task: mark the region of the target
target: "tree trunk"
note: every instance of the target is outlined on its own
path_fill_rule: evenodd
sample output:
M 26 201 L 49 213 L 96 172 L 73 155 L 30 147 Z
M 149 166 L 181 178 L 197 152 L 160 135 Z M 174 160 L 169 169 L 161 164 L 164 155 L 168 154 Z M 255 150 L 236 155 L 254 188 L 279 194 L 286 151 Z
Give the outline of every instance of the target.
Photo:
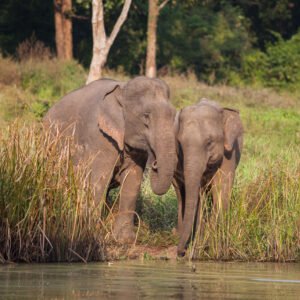
M 72 10 L 72 0 L 63 0 L 63 17 L 64 43 L 64 59 L 69 60 L 73 59 L 73 48 L 72 29 L 72 22 L 70 14 Z
M 148 22 L 147 43 L 147 48 L 146 69 L 146 76 L 151 78 L 156 77 L 156 51 L 157 29 L 157 23 L 159 11 L 158 2 L 158 0 L 149 0 Z
M 73 58 L 72 51 L 73 53 L 72 38 L 72 21 L 70 16 L 69 16 L 72 9 L 72 0 L 54 0 L 54 8 L 55 28 L 56 50 L 58 59 L 69 60 Z
M 92 5 L 92 19 L 93 41 L 93 54 L 88 77 L 86 84 L 87 84 L 102 77 L 102 70 L 107 60 L 108 55 L 111 47 L 116 37 L 127 17 L 128 13 L 132 0 L 125 0 L 123 6 L 122 11 L 109 37 L 106 36 L 104 20 L 104 9 L 102 0 L 93 0 Z
M 54 0 L 54 8 L 55 28 L 55 35 L 57 58 L 62 59 L 64 58 L 64 39 L 63 22 L 63 18 L 61 10 L 61 0 Z

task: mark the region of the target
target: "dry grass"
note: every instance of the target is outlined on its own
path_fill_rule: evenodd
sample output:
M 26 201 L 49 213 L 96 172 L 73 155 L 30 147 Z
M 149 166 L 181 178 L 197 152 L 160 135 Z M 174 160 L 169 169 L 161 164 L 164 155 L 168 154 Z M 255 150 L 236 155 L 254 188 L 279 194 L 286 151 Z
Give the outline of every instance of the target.
M 205 98 L 213 99 L 224 105 L 233 105 L 236 107 L 257 107 L 257 106 L 269 108 L 292 108 L 296 107 L 300 109 L 299 95 L 292 94 L 281 92 L 283 93 L 275 92 L 274 90 L 265 88 L 263 89 L 256 89 L 252 87 L 245 87 L 241 88 L 222 85 L 210 86 L 204 83 L 198 81 L 194 74 L 190 74 L 187 76 L 163 77 L 170 87 L 172 101 L 177 108 L 182 108 L 188 105 L 195 103 L 204 97 Z
M 78 261 L 103 260 L 106 256 L 105 250 L 110 241 L 110 232 L 112 216 L 104 201 L 95 206 L 93 192 L 89 183 L 88 168 L 86 163 L 74 168 L 70 156 L 72 145 L 72 140 L 68 140 L 64 147 L 61 146 L 61 138 L 58 136 L 54 138 L 46 131 L 41 131 L 37 126 L 28 126 L 20 127 L 15 123 L 0 135 L 0 258 L 4 261 Z
M 127 248 L 116 246 L 110 233 L 113 216 L 110 210 L 104 202 L 99 206 L 94 206 L 93 193 L 89 185 L 86 167 L 73 168 L 68 147 L 61 149 L 56 142 L 50 141 L 47 132 L 42 132 L 32 121 L 42 116 L 46 109 L 67 92 L 84 84 L 86 72 L 76 63 L 61 64 L 55 60 L 25 61 L 19 64 L 9 59 L 0 58 L 0 147 L 0 261 L 75 261 L 103 260 L 109 257 L 116 259 L 128 257 Z M 202 212 L 204 222 L 190 250 L 190 256 L 199 259 L 223 259 L 283 261 L 300 260 L 299 234 L 300 230 L 299 186 L 300 168 L 300 104 L 298 95 L 278 94 L 271 90 L 240 89 L 226 86 L 209 86 L 200 82 L 191 74 L 186 77 L 163 77 L 170 87 L 173 104 L 178 108 L 197 102 L 202 97 L 214 99 L 226 106 L 240 108 L 245 130 L 245 144 L 235 183 L 230 211 L 224 218 L 219 214 L 216 221 L 208 217 L 209 205 L 205 201 Z M 177 239 L 171 232 L 176 223 L 177 199 L 172 189 L 162 197 L 154 196 L 146 179 L 138 203 L 138 211 L 141 223 L 139 228 L 138 243 L 143 249 L 176 245 Z M 104 76 L 126 81 L 128 76 L 107 70 Z M 20 127 L 15 123 L 7 127 L 16 117 L 21 117 L 28 124 Z M 112 202 L 119 196 L 115 192 Z
M 283 164 L 276 165 L 271 163 L 268 168 L 259 177 L 242 183 L 239 181 L 233 192 L 230 210 L 225 216 L 219 211 L 213 217 L 209 212 L 209 200 L 204 198 L 204 204 L 200 213 L 202 224 L 199 228 L 193 244 L 190 248 L 190 257 L 201 259 L 256 261 L 295 261 L 300 259 L 300 190 L 299 186 L 300 170 L 299 164 L 292 168 L 288 168 Z
M 16 85 L 20 84 L 21 79 L 20 76 L 20 68 L 18 64 L 11 58 L 3 58 L 1 54 L 0 55 L 0 84 L 3 85 Z

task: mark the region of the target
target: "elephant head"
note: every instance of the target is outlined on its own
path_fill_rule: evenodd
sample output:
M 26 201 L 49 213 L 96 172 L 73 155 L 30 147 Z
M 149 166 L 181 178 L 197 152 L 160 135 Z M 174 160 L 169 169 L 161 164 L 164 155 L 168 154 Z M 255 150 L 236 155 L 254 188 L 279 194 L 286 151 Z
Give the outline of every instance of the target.
M 99 130 L 108 138 L 121 153 L 125 146 L 127 150 L 147 151 L 151 166 L 151 171 L 150 178 L 152 191 L 159 195 L 164 194 L 170 187 L 176 163 L 176 141 L 173 126 L 176 111 L 169 102 L 169 90 L 167 85 L 162 81 L 158 79 L 152 79 L 144 77 L 137 77 L 124 84 L 120 84 L 116 82 L 115 86 L 106 94 L 103 100 L 100 104 L 100 110 L 101 114 L 98 119 Z
M 185 187 L 185 193 L 186 197 L 182 231 L 178 248 L 178 255 L 184 255 L 186 245 L 191 234 L 195 218 L 201 182 L 210 170 L 216 170 L 221 164 L 224 155 L 230 155 L 234 144 L 242 133 L 242 125 L 239 117 L 239 113 L 235 110 L 221 107 L 215 102 L 204 99 L 197 104 L 183 109 L 180 114 L 177 137 L 183 156 L 183 168 Z

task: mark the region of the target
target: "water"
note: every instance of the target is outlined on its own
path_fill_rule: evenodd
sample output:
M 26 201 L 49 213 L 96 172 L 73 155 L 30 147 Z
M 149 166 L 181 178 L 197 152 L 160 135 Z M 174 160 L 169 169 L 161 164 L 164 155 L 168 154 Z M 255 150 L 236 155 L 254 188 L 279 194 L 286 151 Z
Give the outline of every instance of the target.
M 178 299 L 291 299 L 300 299 L 300 264 L 245 263 L 199 263 L 152 261 L 145 262 L 130 261 L 126 262 L 77 264 L 21 264 L 0 266 L 0 299 L 115 299 L 165 299 L 169 298 Z

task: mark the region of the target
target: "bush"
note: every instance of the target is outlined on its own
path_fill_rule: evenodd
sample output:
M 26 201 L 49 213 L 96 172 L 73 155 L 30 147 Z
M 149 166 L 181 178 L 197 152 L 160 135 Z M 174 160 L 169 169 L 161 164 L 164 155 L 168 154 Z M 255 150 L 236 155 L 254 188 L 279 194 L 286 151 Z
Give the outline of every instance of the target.
M 38 119 L 41 118 L 53 103 L 69 92 L 85 84 L 85 72 L 82 66 L 74 61 L 65 62 L 53 60 L 44 60 L 42 61 L 26 61 L 21 66 L 21 82 L 22 88 L 26 91 L 28 91 L 35 96 L 36 100 L 30 106 L 31 111 Z
M 300 32 L 293 36 L 290 40 L 286 41 L 280 40 L 277 44 L 267 47 L 267 66 L 264 79 L 267 86 L 278 88 L 295 89 L 299 90 L 300 86 Z
M 19 84 L 21 80 L 20 73 L 20 69 L 18 65 L 13 59 L 9 58 L 4 58 L 0 53 L 0 85 L 17 85 Z
M 75 61 L 59 61 L 55 59 L 50 59 L 43 57 L 24 59 L 20 63 L 10 58 L 4 58 L 0 55 L 0 84 L 1 88 L 0 95 L 1 117 L 3 120 L 8 121 L 17 117 L 21 118 L 25 117 L 27 118 L 31 116 L 37 119 L 41 118 L 53 103 L 69 92 L 85 84 L 86 73 L 82 66 Z M 35 48 L 35 51 L 40 51 Z
M 17 57 L 19 61 L 38 60 L 44 60 L 49 59 L 53 56 L 51 53 L 50 49 L 44 45 L 44 43 L 36 39 L 35 35 L 33 33 L 30 38 L 25 40 L 19 44 L 16 51 L 17 53 Z
M 83 67 L 74 61 L 66 62 L 62 61 L 58 61 L 54 60 L 33 61 L 26 61 L 21 66 L 21 84 L 24 89 L 29 91 L 40 99 L 48 100 L 53 103 L 54 100 L 57 100 L 68 92 L 73 90 L 85 84 L 85 73 Z
M 270 87 L 277 89 L 283 89 L 292 91 L 292 92 L 300 90 L 300 44 L 300 31 L 289 40 L 287 42 L 280 38 L 278 42 L 267 46 L 266 52 L 262 52 L 258 50 L 250 52 L 244 56 L 242 65 L 240 75 L 236 76 L 236 75 L 231 76 L 231 84 L 238 84 L 243 81 L 247 84 Z
M 248 32 L 249 25 L 247 20 L 241 13 L 239 9 L 224 2 L 218 5 L 211 3 L 207 3 L 197 7 L 184 3 L 179 3 L 173 7 L 166 7 L 162 12 L 162 16 L 160 20 L 158 39 L 159 48 L 158 65 L 162 66 L 169 65 L 174 72 L 182 72 L 186 73 L 193 69 L 198 78 L 210 84 L 227 81 L 229 71 L 238 69 L 242 61 L 242 54 L 250 48 L 251 38 Z M 166 13 L 166 18 L 163 17 Z

